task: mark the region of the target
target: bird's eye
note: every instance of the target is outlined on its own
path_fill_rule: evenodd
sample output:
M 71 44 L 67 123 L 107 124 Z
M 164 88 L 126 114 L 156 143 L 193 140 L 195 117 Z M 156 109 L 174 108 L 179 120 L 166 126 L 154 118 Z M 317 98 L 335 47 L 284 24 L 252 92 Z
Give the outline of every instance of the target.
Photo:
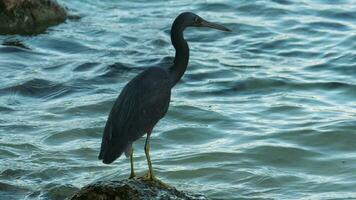
M 195 17 L 194 20 L 195 22 L 199 22 L 199 18 L 197 17 Z

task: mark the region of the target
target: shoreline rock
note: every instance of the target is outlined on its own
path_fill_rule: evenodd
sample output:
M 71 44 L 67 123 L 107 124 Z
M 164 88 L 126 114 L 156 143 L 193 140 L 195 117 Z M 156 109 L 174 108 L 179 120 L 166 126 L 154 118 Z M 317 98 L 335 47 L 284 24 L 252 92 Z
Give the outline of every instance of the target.
M 200 194 L 192 194 L 187 192 L 179 191 L 173 187 L 166 187 L 158 182 L 148 181 L 140 179 L 125 179 L 123 180 L 106 182 L 100 181 L 86 186 L 81 189 L 70 198 L 72 200 L 143 200 L 162 199 L 167 200 L 171 199 L 180 200 L 207 200 L 207 198 Z
M 49 26 L 56 25 L 65 21 L 67 17 L 67 13 L 65 9 L 58 4 L 55 0 L 0 0 L 0 34 L 20 34 L 24 35 L 33 34 L 37 34 L 42 32 L 46 30 Z

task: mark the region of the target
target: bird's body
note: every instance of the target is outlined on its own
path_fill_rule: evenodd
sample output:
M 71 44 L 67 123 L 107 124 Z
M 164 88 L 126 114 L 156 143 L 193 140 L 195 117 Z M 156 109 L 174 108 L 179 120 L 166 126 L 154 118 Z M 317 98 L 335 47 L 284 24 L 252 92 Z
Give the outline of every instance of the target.
M 168 109 L 171 97 L 171 90 L 181 78 L 186 70 L 189 58 L 189 47 L 183 36 L 184 29 L 189 26 L 194 26 L 198 27 L 203 26 L 226 31 L 230 30 L 220 25 L 209 22 L 192 13 L 187 12 L 179 15 L 175 20 L 172 26 L 171 33 L 171 37 L 172 43 L 176 50 L 174 62 L 169 68 L 152 67 L 145 70 L 132 79 L 122 90 L 115 103 L 109 115 L 104 131 L 99 158 L 103 163 L 107 164 L 111 163 L 125 152 L 131 159 L 131 173 L 130 177 L 134 177 L 133 162 L 133 154 L 132 143 L 147 133 L 145 147 L 145 152 L 149 167 L 149 177 L 152 181 L 154 177 L 149 154 L 149 139 L 153 128 L 160 119 L 164 117 Z
M 132 143 L 148 132 L 152 130 L 154 125 L 165 115 L 168 109 L 171 95 L 170 79 L 167 70 L 157 67 L 151 67 L 142 72 L 130 81 L 123 89 L 116 101 L 111 111 L 105 127 L 104 132 L 99 159 L 102 159 L 104 163 L 110 163 L 120 156 L 124 151 L 130 151 Z

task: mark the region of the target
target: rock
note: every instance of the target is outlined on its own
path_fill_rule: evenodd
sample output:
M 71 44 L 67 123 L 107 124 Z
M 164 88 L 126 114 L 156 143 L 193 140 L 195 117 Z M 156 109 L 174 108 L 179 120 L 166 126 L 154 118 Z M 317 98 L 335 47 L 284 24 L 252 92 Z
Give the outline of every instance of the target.
M 159 182 L 153 181 L 148 181 L 140 179 L 125 179 L 125 180 L 105 182 L 102 181 L 94 183 L 84 187 L 79 191 L 71 197 L 71 200 L 148 200 L 157 199 L 168 200 L 172 199 L 177 200 L 206 200 L 207 198 L 200 194 L 192 194 L 185 192 L 179 191 L 173 187 L 168 187 Z
M 35 34 L 40 33 L 47 29 L 50 26 L 58 24 L 65 21 L 67 17 L 66 10 L 62 7 L 54 0 L 0 0 L 0 34 Z

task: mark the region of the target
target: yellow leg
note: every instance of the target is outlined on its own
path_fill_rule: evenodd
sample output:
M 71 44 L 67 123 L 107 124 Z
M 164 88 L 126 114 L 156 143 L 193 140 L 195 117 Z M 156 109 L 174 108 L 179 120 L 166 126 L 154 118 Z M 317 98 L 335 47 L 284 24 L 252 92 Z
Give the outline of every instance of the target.
M 164 183 L 155 177 L 152 166 L 152 164 L 149 153 L 150 147 L 150 136 L 151 132 L 147 133 L 147 136 L 145 144 L 145 152 L 148 165 L 149 169 L 148 175 L 147 173 L 144 177 L 141 178 L 144 180 L 154 181 L 158 183 L 162 186 L 168 188 L 173 188 L 167 184 Z
M 136 176 L 134 172 L 134 168 L 133 157 L 133 148 L 132 148 L 130 156 L 131 171 L 130 177 L 129 175 L 129 179 L 131 179 L 135 177 Z
M 148 134 L 147 132 L 147 136 L 145 144 L 145 153 L 149 169 L 148 179 L 151 180 L 155 180 L 155 178 L 152 167 L 152 164 L 149 153 L 150 147 L 150 133 L 151 135 L 150 131 Z

